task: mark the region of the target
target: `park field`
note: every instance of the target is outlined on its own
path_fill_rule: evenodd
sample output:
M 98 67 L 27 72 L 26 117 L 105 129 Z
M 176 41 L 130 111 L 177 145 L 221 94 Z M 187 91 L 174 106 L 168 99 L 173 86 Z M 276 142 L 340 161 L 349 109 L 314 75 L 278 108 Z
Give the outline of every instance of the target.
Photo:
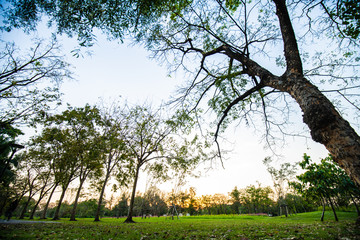
M 0 224 L 0 239 L 108 239 L 196 239 L 300 239 L 360 239 L 360 227 L 354 224 L 357 217 L 355 212 L 339 212 L 338 214 L 340 221 L 336 223 L 330 211 L 326 213 L 324 222 L 320 221 L 321 212 L 313 212 L 293 215 L 287 218 L 283 217 L 274 217 L 250 215 L 191 216 L 173 220 L 163 217 L 155 217 L 143 219 L 139 218 L 133 218 L 138 223 L 132 224 L 123 224 L 124 219 L 108 218 L 101 219 L 101 222 L 93 222 L 93 219 L 79 219 L 75 222 L 71 222 L 67 219 L 63 219 L 54 223 L 50 219 L 45 223 L 40 222 L 16 224 Z

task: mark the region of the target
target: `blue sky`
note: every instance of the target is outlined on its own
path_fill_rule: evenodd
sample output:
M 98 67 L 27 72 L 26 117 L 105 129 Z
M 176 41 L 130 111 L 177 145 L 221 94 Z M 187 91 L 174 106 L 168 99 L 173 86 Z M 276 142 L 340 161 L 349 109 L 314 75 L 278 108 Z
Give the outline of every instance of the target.
M 71 52 L 77 45 L 75 40 L 64 37 L 59 38 L 63 46 L 63 54 L 66 55 L 66 60 L 73 66 L 74 80 L 65 82 L 62 87 L 64 103 L 68 103 L 74 106 L 83 106 L 87 103 L 94 104 L 98 102 L 99 98 L 116 98 L 120 96 L 134 104 L 141 104 L 146 101 L 157 105 L 164 101 L 166 102 L 180 84 L 184 81 L 184 77 L 181 73 L 168 76 L 166 67 L 148 57 L 149 53 L 140 46 L 131 46 L 108 41 L 101 35 L 92 50 L 92 54 L 77 58 L 73 57 Z M 263 159 L 272 153 L 264 148 L 264 144 L 260 142 L 261 134 L 255 134 L 253 129 L 241 128 L 229 128 L 225 135 L 230 143 L 224 147 L 234 150 L 227 155 L 224 163 L 225 169 L 222 168 L 220 162 L 213 163 L 214 169 L 205 172 L 203 168 L 210 167 L 210 162 L 200 167 L 203 177 L 196 179 L 190 179 L 184 189 L 191 186 L 196 188 L 198 195 L 220 193 L 228 194 L 235 186 L 243 188 L 258 181 L 263 185 L 272 185 L 271 179 L 262 163 Z M 305 152 L 315 160 L 326 156 L 327 152 L 323 146 L 312 141 L 298 138 L 288 138 L 287 145 L 278 152 L 284 157 L 278 159 L 278 163 L 284 161 L 291 162 L 300 161 Z M 5 33 L 1 38 L 6 41 L 13 41 L 18 45 L 25 48 L 31 45 L 31 37 L 18 31 L 10 33 Z M 305 127 L 299 115 L 294 127 L 301 129 Z M 141 177 L 139 189 L 142 192 L 145 186 L 146 177 Z M 170 192 L 171 184 L 165 184 L 160 188 Z M 50 31 L 43 31 L 40 37 L 46 34 Z

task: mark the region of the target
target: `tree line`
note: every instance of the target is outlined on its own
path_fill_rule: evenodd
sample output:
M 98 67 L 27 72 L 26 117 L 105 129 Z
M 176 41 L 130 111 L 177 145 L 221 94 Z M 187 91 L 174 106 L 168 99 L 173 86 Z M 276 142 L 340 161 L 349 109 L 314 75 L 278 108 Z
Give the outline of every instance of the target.
M 23 218 L 27 210 L 27 206 L 36 194 L 38 198 L 33 213 L 42 199 L 47 198 L 42 218 L 46 217 L 48 206 L 56 189 L 61 189 L 61 194 L 53 218 L 55 220 L 59 219 L 60 209 L 66 193 L 71 183 L 76 180 L 79 182 L 70 219 L 75 220 L 77 205 L 85 182 L 89 182 L 99 189 L 98 207 L 94 219 L 99 222 L 100 213 L 106 186 L 108 185 L 110 178 L 116 179 L 119 187 L 132 185 L 132 191 L 127 222 L 132 220 L 137 183 L 141 170 L 148 171 L 154 178 L 165 180 L 177 175 L 186 176 L 200 162 L 208 158 L 210 154 L 205 153 L 206 147 L 196 136 L 189 140 L 185 135 L 175 134 L 173 120 L 160 117 L 160 110 L 152 111 L 150 107 L 140 106 L 129 107 L 126 103 L 122 107 L 114 103 L 111 107 L 100 110 L 96 107 L 87 106 L 80 108 L 74 108 L 70 106 L 60 114 L 51 115 L 41 112 L 37 123 L 41 132 L 30 139 L 26 147 L 21 153 L 17 154 L 17 166 L 10 165 L 13 172 L 12 181 L 6 183 L 6 175 L 1 176 L 2 188 L 1 213 L 7 207 L 7 215 L 11 217 L 11 212 L 26 194 L 28 200 L 19 218 Z M 33 214 L 29 217 L 33 218 Z
M 345 210 L 356 210 L 359 216 L 360 190 L 352 180 L 347 176 L 343 170 L 331 161 L 331 156 L 322 159 L 320 163 L 312 163 L 309 156 L 305 154 L 303 161 L 292 165 L 288 163 L 281 164 L 279 170 L 271 166 L 271 159 L 265 159 L 264 163 L 273 179 L 273 187 L 257 185 L 251 185 L 241 189 L 237 187 L 227 194 L 218 194 L 197 196 L 196 188 L 192 187 L 184 191 L 174 189 L 170 192 L 163 192 L 153 184 L 143 193 L 138 192 L 134 195 L 129 186 L 124 184 L 125 189 L 119 198 L 104 199 L 104 182 L 96 184 L 97 180 L 105 178 L 90 179 L 98 188 L 97 193 L 98 199 L 92 198 L 78 202 L 79 196 L 79 189 L 75 193 L 75 198 L 73 202 L 62 202 L 62 198 L 49 206 L 52 195 L 57 185 L 48 178 L 41 178 L 41 174 L 37 173 L 40 178 L 38 179 L 33 175 L 34 180 L 27 174 L 24 184 L 28 186 L 22 188 L 27 192 L 26 196 L 22 192 L 22 197 L 15 200 L 19 203 L 14 213 L 21 218 L 28 217 L 32 219 L 36 216 L 42 218 L 53 215 L 53 219 L 66 218 L 73 220 L 77 217 L 90 217 L 98 221 L 103 217 L 129 217 L 129 213 L 133 216 L 149 217 L 154 216 L 166 216 L 173 219 L 183 215 L 195 215 L 244 214 L 259 214 L 273 216 L 279 216 L 311 211 L 322 209 L 321 221 L 323 221 L 325 209 L 331 208 L 337 221 L 336 209 Z M 126 182 L 124 176 L 119 176 L 124 169 L 118 169 L 119 164 L 114 175 L 120 185 Z M 303 173 L 296 175 L 298 165 L 305 171 Z M 127 183 L 133 182 L 134 175 L 128 175 Z M 12 202 L 3 200 L 2 203 L 11 206 Z M 48 200 L 39 205 L 40 201 L 46 196 Z M 79 181 L 77 189 L 81 188 L 83 184 Z M 27 169 L 24 173 L 29 174 L 31 170 Z M 20 171 L 25 170 L 19 167 Z M 34 197 L 37 192 L 37 198 Z M 184 177 L 183 173 L 180 177 Z

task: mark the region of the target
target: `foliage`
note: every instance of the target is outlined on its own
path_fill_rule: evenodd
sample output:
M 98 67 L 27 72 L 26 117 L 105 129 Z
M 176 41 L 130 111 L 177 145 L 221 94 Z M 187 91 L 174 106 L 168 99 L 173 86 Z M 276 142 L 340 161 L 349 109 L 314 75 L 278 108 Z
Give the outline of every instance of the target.
M 23 0 L 19 1 L 9 1 L 10 4 L 2 4 L 5 17 L 4 24 L 1 30 L 10 31 L 14 28 L 22 28 L 28 31 L 36 28 L 37 23 L 40 19 L 40 14 L 46 14 L 49 18 L 49 25 L 54 24 L 57 28 L 57 32 L 66 34 L 70 36 L 76 35 L 81 46 L 92 46 L 96 37 L 93 33 L 94 29 L 99 29 L 106 33 L 109 37 L 121 40 L 123 40 L 129 32 L 141 32 L 142 29 L 160 18 L 165 13 L 170 10 L 180 11 L 192 1 L 187 0 L 173 1 L 169 0 L 165 1 L 150 1 L 142 0 L 132 1 L 128 0 L 124 1 L 109 0 L 99 1 L 66 1 L 62 0 L 52 1 Z
M 19 148 L 23 148 L 23 146 L 16 144 L 16 139 L 22 132 L 18 129 L 14 128 L 11 124 L 7 123 L 3 123 L 0 127 L 0 185 L 6 187 L 10 184 L 10 182 L 14 180 L 15 176 L 15 171 L 18 164 L 19 157 L 14 154 Z
M 360 32 L 360 4 L 358 1 L 350 0 L 339 0 L 335 1 L 336 4 L 329 3 L 329 1 L 325 1 L 320 3 L 333 22 L 337 26 L 340 31 L 340 37 L 348 37 L 352 38 L 356 40 L 359 36 Z
M 310 157 L 304 153 L 304 160 L 300 164 L 301 168 L 306 171 L 296 177 L 298 181 L 289 183 L 300 195 L 317 200 L 322 201 L 324 212 L 326 203 L 328 202 L 335 214 L 334 204 L 333 202 L 337 200 L 339 196 L 348 196 L 347 202 L 355 196 L 359 196 L 360 190 L 351 180 L 347 174 L 338 166 L 332 161 L 332 157 L 331 155 L 321 160 L 319 164 L 312 163 Z
M 121 133 L 121 138 L 129 151 L 127 155 L 129 169 L 133 176 L 133 187 L 130 202 L 130 208 L 127 222 L 132 222 L 132 214 L 135 199 L 136 187 L 140 172 L 143 168 L 151 174 L 156 179 L 166 180 L 169 179 L 169 174 L 172 170 L 177 174 L 189 172 L 202 160 L 208 158 L 204 150 L 206 147 L 195 137 L 190 141 L 183 137 L 176 135 L 173 128 L 167 124 L 167 121 L 161 115 L 160 110 L 155 111 L 148 107 L 142 106 L 136 106 L 123 113 L 125 117 L 124 125 L 125 131 Z

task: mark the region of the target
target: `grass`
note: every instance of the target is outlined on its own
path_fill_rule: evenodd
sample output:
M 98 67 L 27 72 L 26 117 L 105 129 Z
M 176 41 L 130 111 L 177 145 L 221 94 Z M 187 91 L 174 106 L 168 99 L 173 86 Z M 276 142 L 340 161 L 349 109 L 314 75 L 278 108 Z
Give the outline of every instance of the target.
M 149 219 L 134 218 L 137 224 L 124 224 L 122 219 L 105 218 L 100 222 L 93 222 L 93 219 L 79 219 L 75 222 L 71 222 L 67 219 L 63 219 L 55 223 L 0 224 L 0 238 L 3 239 L 143 239 L 243 239 L 347 239 L 360 239 L 360 228 L 354 224 L 357 217 L 355 212 L 338 212 L 340 222 L 335 222 L 331 213 L 327 213 L 324 222 L 320 222 L 320 218 L 321 212 L 313 212 L 294 215 L 287 218 L 283 217 L 274 217 L 247 215 L 233 215 L 181 217 L 180 220 L 172 220 L 161 217 L 153 217 Z

